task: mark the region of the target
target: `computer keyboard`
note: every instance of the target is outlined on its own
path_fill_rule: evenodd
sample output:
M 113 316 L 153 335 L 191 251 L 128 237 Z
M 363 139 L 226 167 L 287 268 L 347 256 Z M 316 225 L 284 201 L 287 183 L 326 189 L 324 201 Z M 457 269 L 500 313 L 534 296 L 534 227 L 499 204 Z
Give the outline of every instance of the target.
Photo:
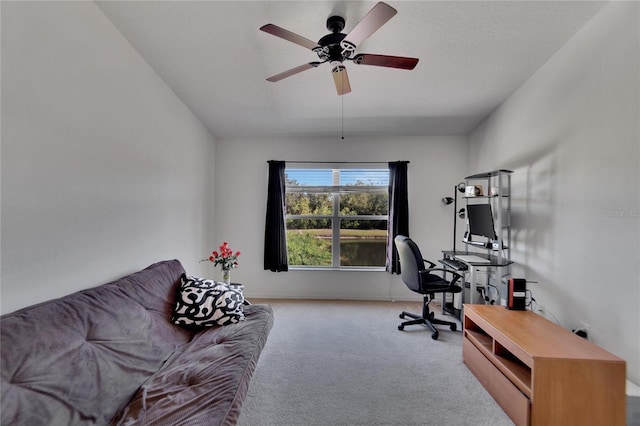
M 460 261 L 468 263 L 477 264 L 487 264 L 491 263 L 491 260 L 477 255 L 456 255 L 455 258 Z
M 452 269 L 457 271 L 462 270 L 467 270 L 467 266 L 464 262 L 454 259 L 448 259 L 446 258 L 439 261 L 446 266 Z

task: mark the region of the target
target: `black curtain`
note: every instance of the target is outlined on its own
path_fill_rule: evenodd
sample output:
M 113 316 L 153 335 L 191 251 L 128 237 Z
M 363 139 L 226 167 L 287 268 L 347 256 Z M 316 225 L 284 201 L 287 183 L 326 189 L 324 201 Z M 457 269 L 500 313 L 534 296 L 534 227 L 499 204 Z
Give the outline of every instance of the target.
M 408 161 L 389 162 L 389 171 L 390 175 L 389 186 L 389 212 L 388 235 L 387 249 L 386 272 L 400 274 L 400 268 L 398 254 L 394 242 L 394 238 L 398 235 L 402 235 L 409 236 L 409 218 L 407 169 Z
M 286 239 L 285 216 L 285 161 L 269 161 L 268 193 L 267 204 L 264 249 L 264 269 L 274 271 L 272 272 L 288 271 L 288 261 Z

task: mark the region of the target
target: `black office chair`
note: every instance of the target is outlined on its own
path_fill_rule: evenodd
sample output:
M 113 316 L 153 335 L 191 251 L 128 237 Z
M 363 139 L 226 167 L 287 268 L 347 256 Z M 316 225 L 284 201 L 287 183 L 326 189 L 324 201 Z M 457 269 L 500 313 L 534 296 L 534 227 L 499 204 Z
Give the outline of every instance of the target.
M 402 322 L 397 328 L 402 331 L 405 326 L 419 324 L 426 326 L 432 331 L 432 339 L 436 340 L 438 336 L 438 331 L 433 324 L 448 325 L 453 332 L 457 327 L 456 322 L 446 321 L 435 318 L 434 313 L 429 311 L 429 305 L 435 294 L 444 292 L 457 293 L 461 292 L 461 288 L 455 284 L 463 276 L 442 268 L 435 268 L 435 263 L 423 259 L 418 247 L 408 236 L 398 235 L 394 240 L 399 256 L 401 279 L 412 291 L 423 294 L 423 307 L 422 316 L 404 311 L 400 314 L 401 320 L 408 316 L 414 320 Z M 432 272 L 452 273 L 453 277 L 450 282 Z M 427 269 L 425 263 L 430 264 Z

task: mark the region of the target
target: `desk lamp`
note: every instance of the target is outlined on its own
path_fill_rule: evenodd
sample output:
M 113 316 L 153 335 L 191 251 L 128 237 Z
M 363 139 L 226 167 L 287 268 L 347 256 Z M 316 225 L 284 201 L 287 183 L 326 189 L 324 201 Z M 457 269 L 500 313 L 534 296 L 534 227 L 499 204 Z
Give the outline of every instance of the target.
M 441 199 L 442 203 L 445 205 L 449 205 L 454 203 L 454 212 L 453 235 L 453 252 L 456 253 L 457 222 L 456 219 L 456 214 L 460 219 L 464 219 L 466 216 L 466 211 L 464 207 L 458 210 L 457 206 L 458 192 L 464 193 L 466 189 L 466 185 L 465 182 L 461 182 L 454 186 L 454 197 L 445 197 Z

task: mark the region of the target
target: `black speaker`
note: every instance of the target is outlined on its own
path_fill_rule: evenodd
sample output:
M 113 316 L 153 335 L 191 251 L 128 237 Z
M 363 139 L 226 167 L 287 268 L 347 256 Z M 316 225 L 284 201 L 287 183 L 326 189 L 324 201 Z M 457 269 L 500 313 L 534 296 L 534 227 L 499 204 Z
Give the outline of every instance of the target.
M 511 310 L 526 310 L 526 280 L 518 278 L 510 278 L 508 281 L 508 299 L 507 308 Z

